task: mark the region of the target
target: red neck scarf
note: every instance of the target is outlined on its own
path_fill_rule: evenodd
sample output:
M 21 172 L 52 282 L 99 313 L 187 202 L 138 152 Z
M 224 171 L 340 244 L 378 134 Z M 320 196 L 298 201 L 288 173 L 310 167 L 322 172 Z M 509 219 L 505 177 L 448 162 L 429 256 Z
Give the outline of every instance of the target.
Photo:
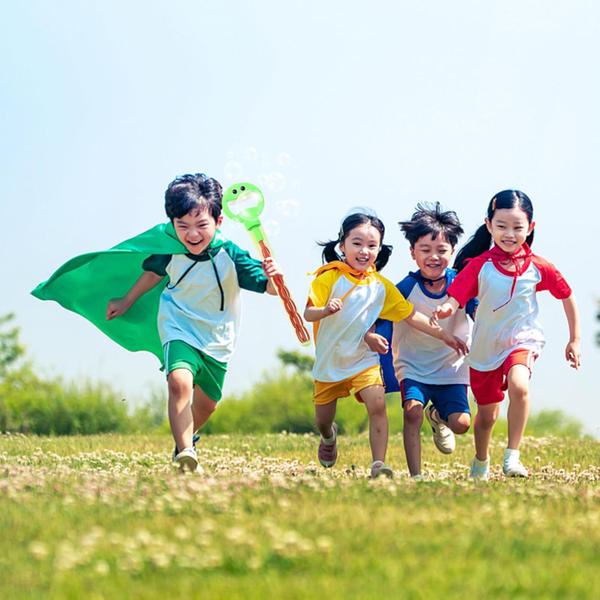
M 518 277 L 523 274 L 528 267 L 530 263 L 532 252 L 527 243 L 524 243 L 520 248 L 513 253 L 508 253 L 495 245 L 489 250 L 489 255 L 494 264 L 502 270 L 507 271 L 506 265 L 511 264 L 514 266 L 512 286 L 508 300 L 498 307 L 493 310 L 494 312 L 507 305 L 511 300 L 514 294 Z

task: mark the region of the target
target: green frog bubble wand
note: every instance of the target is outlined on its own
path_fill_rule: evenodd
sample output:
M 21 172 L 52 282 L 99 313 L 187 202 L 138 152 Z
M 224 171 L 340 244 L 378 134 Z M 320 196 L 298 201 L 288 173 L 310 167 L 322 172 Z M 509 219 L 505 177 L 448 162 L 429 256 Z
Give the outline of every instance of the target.
M 243 224 L 261 251 L 263 258 L 267 258 L 272 255 L 269 247 L 267 238 L 260 221 L 260 215 L 264 207 L 264 198 L 260 188 L 250 183 L 242 182 L 231 185 L 225 192 L 223 196 L 223 211 L 230 219 Z M 282 301 L 300 342 L 305 345 L 310 342 L 310 336 L 299 314 L 296 306 L 285 283 L 282 275 L 276 275 L 273 279 L 277 292 Z

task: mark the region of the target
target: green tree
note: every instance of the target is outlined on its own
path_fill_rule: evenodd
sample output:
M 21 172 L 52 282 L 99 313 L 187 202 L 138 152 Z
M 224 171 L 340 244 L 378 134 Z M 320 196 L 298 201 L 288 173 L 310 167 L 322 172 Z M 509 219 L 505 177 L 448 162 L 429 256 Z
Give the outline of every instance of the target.
M 21 343 L 19 339 L 20 331 L 19 327 L 15 326 L 11 326 L 15 317 L 13 313 L 9 313 L 0 317 L 0 379 L 6 377 L 9 370 L 17 365 L 19 359 L 25 355 L 25 348 Z

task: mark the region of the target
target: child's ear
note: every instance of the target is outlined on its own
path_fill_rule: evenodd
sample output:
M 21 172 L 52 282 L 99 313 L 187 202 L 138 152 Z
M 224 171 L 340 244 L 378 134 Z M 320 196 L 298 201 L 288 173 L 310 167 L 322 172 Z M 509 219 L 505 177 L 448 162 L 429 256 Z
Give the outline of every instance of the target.
M 223 215 L 221 214 L 216 220 L 216 226 L 219 227 L 220 227 L 223 221 Z
M 534 230 L 536 223 L 534 221 L 530 221 L 532 222 L 529 225 L 528 231 L 527 235 L 532 234 L 530 233 Z
M 492 234 L 492 229 L 491 222 L 486 216 L 485 220 L 485 224 L 489 233 Z
M 415 260 L 416 260 L 415 254 L 414 247 L 411 246 L 410 249 L 410 254 L 412 259 Z

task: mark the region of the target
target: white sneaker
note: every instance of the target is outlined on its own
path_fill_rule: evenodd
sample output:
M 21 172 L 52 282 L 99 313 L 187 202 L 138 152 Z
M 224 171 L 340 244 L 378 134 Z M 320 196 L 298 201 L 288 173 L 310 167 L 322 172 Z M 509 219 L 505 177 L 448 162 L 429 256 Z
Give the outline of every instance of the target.
M 378 460 L 372 463 L 371 470 L 371 479 L 375 479 L 381 476 L 384 476 L 389 478 L 393 478 L 393 470 L 382 461 Z
M 173 462 L 178 466 L 181 471 L 186 471 L 195 472 L 198 468 L 198 461 L 196 451 L 194 447 L 190 447 L 184 449 L 176 455 Z
M 431 402 L 425 409 L 425 414 L 429 422 L 433 432 L 433 438 L 435 445 L 439 451 L 445 454 L 449 454 L 453 452 L 456 446 L 454 433 L 452 431 L 441 419 L 438 412 Z
M 518 450 L 506 448 L 504 453 L 503 470 L 504 475 L 508 477 L 521 477 L 526 478 L 530 476 L 527 469 L 520 461 L 520 451 Z
M 469 478 L 474 480 L 487 481 L 489 480 L 490 463 L 489 456 L 485 461 L 481 461 L 475 457 L 474 458 L 471 466 Z

